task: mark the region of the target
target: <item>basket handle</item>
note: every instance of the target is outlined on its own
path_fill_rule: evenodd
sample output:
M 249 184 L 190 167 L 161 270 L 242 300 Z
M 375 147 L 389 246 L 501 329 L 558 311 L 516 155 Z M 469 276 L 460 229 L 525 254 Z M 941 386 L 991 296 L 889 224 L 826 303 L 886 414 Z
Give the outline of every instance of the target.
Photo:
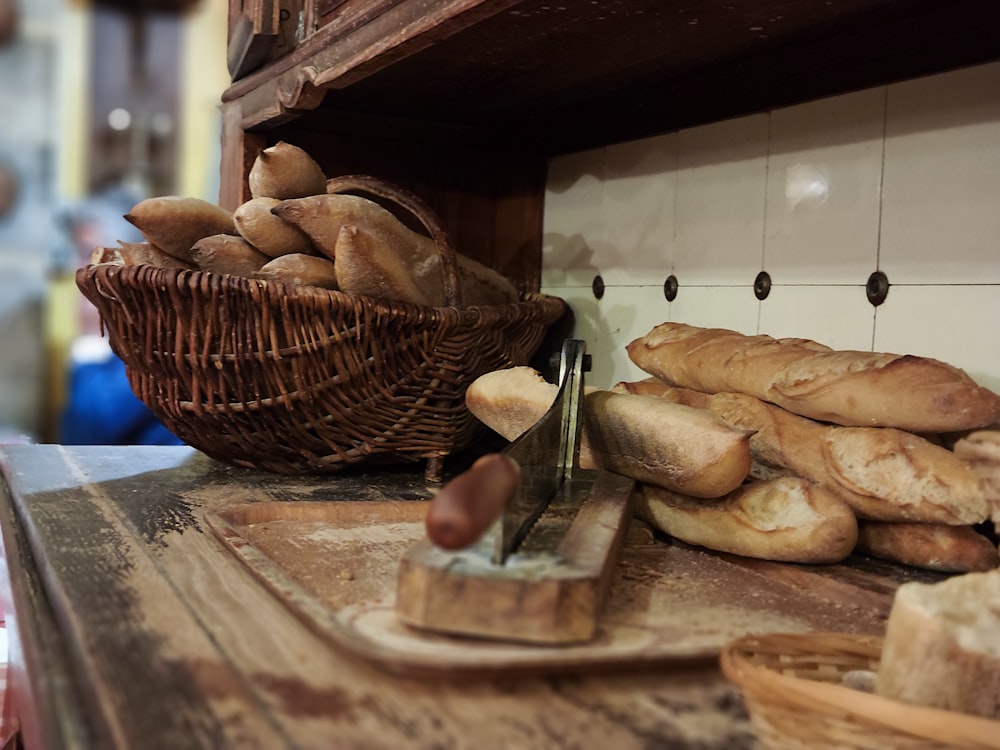
M 461 306 L 461 297 L 459 285 L 456 254 L 446 231 L 437 215 L 423 199 L 403 187 L 373 176 L 354 174 L 335 177 L 327 180 L 326 189 L 327 194 L 349 192 L 353 190 L 366 192 L 372 195 L 392 201 L 411 213 L 426 229 L 436 246 L 440 258 L 445 300 L 445 305 L 456 307 Z

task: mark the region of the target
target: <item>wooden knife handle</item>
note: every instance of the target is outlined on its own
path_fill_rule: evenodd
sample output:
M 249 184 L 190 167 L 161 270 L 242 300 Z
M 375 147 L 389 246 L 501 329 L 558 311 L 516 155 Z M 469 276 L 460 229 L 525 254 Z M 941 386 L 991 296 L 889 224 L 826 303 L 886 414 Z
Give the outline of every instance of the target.
M 501 514 L 515 494 L 520 480 L 521 469 L 514 460 L 500 453 L 486 454 L 478 459 L 470 469 L 448 482 L 432 500 L 425 520 L 426 532 L 431 542 L 445 550 L 456 550 L 465 548 L 475 543 Z

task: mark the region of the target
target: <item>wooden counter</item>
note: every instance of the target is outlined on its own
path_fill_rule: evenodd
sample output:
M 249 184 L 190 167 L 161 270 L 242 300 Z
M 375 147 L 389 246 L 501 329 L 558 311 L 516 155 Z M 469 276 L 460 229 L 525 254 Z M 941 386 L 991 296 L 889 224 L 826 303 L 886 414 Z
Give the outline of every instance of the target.
M 4 602 L 11 643 L 11 676 L 27 748 L 373 748 L 432 747 L 465 748 L 751 748 L 756 745 L 738 692 L 720 677 L 714 659 L 636 672 L 493 679 L 432 679 L 395 676 L 329 644 L 263 587 L 206 526 L 206 516 L 237 503 L 392 499 L 419 500 L 429 496 L 420 470 L 310 478 L 284 477 L 224 466 L 189 448 L 64 446 L 9 446 L 0 453 L 6 482 L 0 504 L 6 564 Z M 881 623 L 894 583 L 869 575 L 865 584 L 835 582 L 818 593 L 849 619 Z M 760 577 L 762 588 L 786 587 L 790 596 L 819 574 L 786 565 L 776 577 L 765 566 L 743 572 Z

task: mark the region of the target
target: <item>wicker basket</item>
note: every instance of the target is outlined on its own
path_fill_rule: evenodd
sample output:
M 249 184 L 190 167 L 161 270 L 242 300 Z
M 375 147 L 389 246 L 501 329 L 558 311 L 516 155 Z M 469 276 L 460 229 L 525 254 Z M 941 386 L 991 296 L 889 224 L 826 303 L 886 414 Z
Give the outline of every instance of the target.
M 490 306 L 460 306 L 454 252 L 435 216 L 415 196 L 369 178 L 341 178 L 343 191 L 353 187 L 392 199 L 418 216 L 438 244 L 449 306 L 432 308 L 320 289 L 204 272 L 139 266 L 91 265 L 77 271 L 77 286 L 99 311 L 113 349 L 124 361 L 132 389 L 168 428 L 187 443 L 222 461 L 284 474 L 332 472 L 360 462 L 387 464 L 427 460 L 427 478 L 439 479 L 442 459 L 469 444 L 479 424 L 463 403 L 468 383 L 489 371 L 527 363 L 540 344 L 549 326 L 563 314 L 566 303 L 555 297 L 533 294 L 516 303 Z
M 843 676 L 851 670 L 877 670 L 881 651 L 881 638 L 841 633 L 809 633 L 805 634 L 771 634 L 743 637 L 728 644 L 721 654 L 721 666 L 726 676 L 741 688 L 754 727 L 764 747 L 785 750 L 818 750 L 826 748 L 841 750 L 940 750 L 1000 748 L 1000 721 L 944 710 L 910 705 L 841 685 Z

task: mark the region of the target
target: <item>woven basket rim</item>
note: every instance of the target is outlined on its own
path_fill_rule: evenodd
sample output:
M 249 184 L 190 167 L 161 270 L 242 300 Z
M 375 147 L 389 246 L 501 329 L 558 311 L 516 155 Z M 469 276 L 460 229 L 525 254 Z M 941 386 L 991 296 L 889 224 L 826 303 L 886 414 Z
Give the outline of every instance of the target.
M 352 304 L 376 304 L 391 312 L 407 315 L 428 315 L 452 319 L 456 316 L 467 317 L 479 314 L 500 314 L 511 313 L 528 305 L 550 304 L 564 308 L 566 303 L 562 298 L 541 292 L 525 292 L 518 301 L 491 305 L 423 306 L 412 303 L 333 290 L 320 287 L 216 273 L 199 269 L 165 268 L 148 265 L 103 264 L 87 264 L 76 271 L 77 285 L 97 283 L 97 277 L 121 276 L 134 282 L 157 283 L 187 281 L 186 287 L 192 290 L 205 284 L 209 286 L 216 284 L 244 291 L 258 290 L 262 295 L 271 290 L 280 290 L 283 295 L 298 301 L 327 300 Z
M 720 656 L 721 667 L 725 675 L 749 695 L 766 695 L 770 701 L 780 700 L 806 711 L 855 717 L 858 722 L 876 726 L 914 737 L 969 748 L 1000 749 L 1000 721 L 938 708 L 913 705 L 836 684 L 780 673 L 765 665 L 753 663 L 747 655 L 748 651 L 782 653 L 790 645 L 819 656 L 845 648 L 876 657 L 880 654 L 882 639 L 877 636 L 830 632 L 774 633 L 749 635 L 733 640 L 725 646 Z

